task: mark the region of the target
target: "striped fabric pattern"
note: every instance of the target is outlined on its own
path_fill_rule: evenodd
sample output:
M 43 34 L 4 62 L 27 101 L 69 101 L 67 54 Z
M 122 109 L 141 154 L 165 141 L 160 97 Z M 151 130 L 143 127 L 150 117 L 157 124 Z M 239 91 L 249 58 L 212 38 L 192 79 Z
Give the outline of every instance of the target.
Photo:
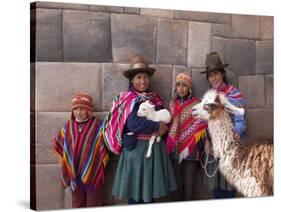
M 191 111 L 193 106 L 199 102 L 197 98 L 193 97 L 181 105 L 178 99 L 175 100 L 170 103 L 170 111 L 173 118 L 172 123 L 170 126 L 169 133 L 166 142 L 166 149 L 168 154 L 176 151 L 179 163 L 184 159 L 194 152 L 196 144 L 207 136 L 206 132 L 207 126 L 206 122 L 205 122 L 200 119 L 196 119 L 192 116 Z
M 231 103 L 235 105 L 245 105 L 246 103 L 246 102 L 238 88 L 235 87 L 231 85 L 224 84 L 218 88 L 218 91 L 223 93 L 227 98 L 230 102 Z
M 86 185 L 99 186 L 104 184 L 104 170 L 106 166 L 108 159 L 108 155 L 106 151 L 105 147 L 103 143 L 102 128 L 102 122 L 99 120 L 92 117 L 87 122 L 80 134 L 78 131 L 78 123 L 74 120 L 69 120 L 65 125 L 60 131 L 58 135 L 53 141 L 53 148 L 59 155 L 61 159 L 62 167 L 62 174 L 61 179 L 64 186 L 66 187 L 70 186 L 73 192 L 76 188 L 78 182 L 82 182 Z
M 153 92 L 149 92 L 137 93 L 139 92 L 128 90 L 130 91 L 123 91 L 114 99 L 113 104 L 111 110 L 105 119 L 103 125 L 103 134 L 105 143 L 108 149 L 112 152 L 117 155 L 121 153 L 122 149 L 122 137 L 124 128 L 128 117 L 133 110 L 137 103 L 140 103 L 144 101 L 149 100 L 155 105 L 162 106 L 162 99 L 157 93 Z

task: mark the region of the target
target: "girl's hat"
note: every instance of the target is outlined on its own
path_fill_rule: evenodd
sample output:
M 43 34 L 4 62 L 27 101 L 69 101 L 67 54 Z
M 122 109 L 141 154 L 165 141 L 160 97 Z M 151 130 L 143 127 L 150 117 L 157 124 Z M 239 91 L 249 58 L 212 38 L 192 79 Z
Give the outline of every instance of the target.
M 179 73 L 176 77 L 176 83 L 179 82 L 183 82 L 187 84 L 190 89 L 192 86 L 192 80 L 191 76 L 185 73 Z
M 133 56 L 130 61 L 131 65 L 131 68 L 128 70 L 123 72 L 123 74 L 126 78 L 131 79 L 137 74 L 142 72 L 147 73 L 150 77 L 155 73 L 155 69 L 154 68 L 150 68 L 145 62 L 143 58 L 140 54 L 137 54 Z
M 215 70 L 221 71 L 223 70 L 224 72 L 224 68 L 228 66 L 228 64 L 223 64 L 219 54 L 217 53 L 219 52 L 212 52 L 208 54 L 207 53 L 206 60 L 206 70 L 202 72 L 200 72 L 201 74 L 206 73 L 208 73 Z
M 93 102 L 92 98 L 89 94 L 85 93 L 77 93 L 72 100 L 72 110 L 79 106 L 87 109 L 92 112 L 93 112 L 94 108 L 93 110 Z

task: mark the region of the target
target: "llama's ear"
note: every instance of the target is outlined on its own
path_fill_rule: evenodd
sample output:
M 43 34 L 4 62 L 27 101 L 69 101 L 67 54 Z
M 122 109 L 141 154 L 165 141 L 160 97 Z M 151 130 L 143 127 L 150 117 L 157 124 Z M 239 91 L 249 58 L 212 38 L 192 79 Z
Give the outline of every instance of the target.
M 221 104 L 220 95 L 221 94 L 217 94 L 215 98 L 215 103 L 219 104 L 220 102 Z

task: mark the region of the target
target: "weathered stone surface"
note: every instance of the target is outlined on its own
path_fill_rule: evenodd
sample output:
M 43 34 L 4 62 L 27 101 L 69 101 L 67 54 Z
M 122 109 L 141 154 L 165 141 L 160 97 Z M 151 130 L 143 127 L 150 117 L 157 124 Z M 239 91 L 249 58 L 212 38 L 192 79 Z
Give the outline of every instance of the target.
M 64 192 L 64 208 L 72 208 L 72 196 L 71 192 L 70 187 L 69 187 L 65 189 Z
M 36 8 L 40 8 L 57 9 L 62 9 L 79 10 L 88 10 L 88 5 L 84 4 L 67 3 L 55 2 L 35 2 L 35 6 Z
M 273 138 L 273 133 L 274 119 L 273 108 L 263 108 L 261 109 L 248 109 L 247 112 L 247 126 L 246 137 L 250 139 L 269 138 Z
M 114 6 L 110 6 L 94 5 L 89 5 L 89 10 L 92 11 L 101 12 L 116 13 L 122 13 L 124 12 L 124 8 L 122 7 Z
M 157 44 L 157 51 L 156 64 L 167 64 L 186 65 L 187 55 L 188 28 L 188 22 L 184 21 L 179 21 L 164 19 L 159 19 L 158 23 Z
M 255 41 L 238 39 L 227 39 L 225 44 L 225 48 L 224 55 L 225 63 L 229 64 L 229 69 L 230 69 L 234 72 L 239 75 L 250 75 L 255 73 L 255 65 L 256 61 L 255 59 L 256 55 L 255 46 Z
M 232 37 L 237 38 L 255 39 L 259 39 L 260 37 L 260 18 L 259 16 L 245 15 L 234 15 L 233 13 L 232 18 L 232 25 L 231 23 L 232 29 Z
M 267 106 L 272 106 L 274 102 L 274 89 L 273 91 L 274 85 L 274 80 L 273 75 L 267 75 L 265 76 L 265 80 L 266 96 L 266 100 Z
M 124 9 L 125 11 L 124 12 L 128 14 L 134 14 L 139 15 L 140 13 L 140 8 L 130 7 L 125 7 Z
M 264 76 L 262 75 L 257 75 L 255 76 L 239 76 L 238 80 L 239 84 L 239 87 L 243 96 L 244 96 L 247 102 L 247 106 L 251 108 L 265 107 L 265 91 Z
M 176 76 L 180 73 L 185 73 L 191 76 L 191 69 L 185 66 L 183 66 L 173 65 L 173 69 L 172 84 L 171 90 L 172 96 L 174 96 L 175 86 Z
M 220 56 L 222 61 L 224 61 L 224 56 L 226 43 L 227 39 L 219 37 L 214 36 L 212 39 L 212 44 L 211 51 L 215 51 L 219 53 Z M 206 56 L 205 57 L 206 59 Z
M 149 16 L 153 16 L 161 18 L 166 18 L 173 19 L 174 15 L 174 11 L 173 10 L 161 9 L 144 8 L 141 8 L 140 11 L 140 15 Z
M 208 90 L 210 86 L 205 74 L 203 74 L 199 73 L 205 70 L 203 69 L 192 69 L 192 78 L 193 84 L 192 88 L 194 96 L 195 96 L 201 99 L 207 90 Z
M 112 106 L 112 102 L 115 97 L 122 91 L 127 90 L 129 86 L 129 80 L 123 76 L 123 71 L 128 70 L 130 66 L 129 64 L 114 64 L 110 63 L 106 64 L 107 63 L 103 64 L 102 65 L 102 94 L 102 105 L 103 111 L 109 111 Z
M 54 152 L 52 152 L 52 144 L 53 140 L 58 134 L 59 130 L 63 127 L 67 120 L 69 120 L 71 116 L 71 112 L 44 112 L 40 113 L 36 113 L 36 135 L 35 148 L 36 164 L 55 164 L 59 163 L 59 159 L 58 155 L 54 154 Z
M 164 106 L 167 107 L 172 97 L 171 86 L 172 88 L 172 71 L 173 73 L 172 65 L 153 65 L 152 68 L 153 66 L 156 70 L 155 74 L 151 77 L 150 84 L 150 90 L 159 93 L 163 98 Z
M 274 17 L 272 16 L 262 16 L 260 17 L 261 23 L 260 27 L 261 29 L 261 39 L 264 40 L 270 39 L 270 40 L 274 39 Z
M 35 82 L 35 63 L 30 63 L 30 111 L 33 112 L 35 111 L 35 84 L 36 80 Z
M 205 60 L 206 54 L 210 53 L 211 45 L 211 24 L 207 23 L 190 22 L 189 24 L 188 45 L 188 58 L 187 56 L 188 62 L 188 67 L 204 67 L 205 65 Z
M 61 187 L 60 176 L 60 169 L 61 169 L 60 165 L 36 165 L 36 202 L 37 210 L 52 209 L 59 209 L 64 207 L 64 200 L 63 202 L 64 196 L 63 191 Z
M 101 64 L 91 63 L 36 63 L 36 111 L 63 111 L 63 112 L 71 110 L 71 101 L 73 97 L 76 93 L 81 91 L 89 93 L 93 97 L 94 111 L 101 111 Z
M 62 23 L 62 10 L 58 9 L 36 9 L 36 44 L 35 61 L 45 61 L 56 62 L 63 61 L 63 46 Z
M 272 74 L 273 72 L 273 61 L 274 55 L 273 42 L 271 41 L 256 41 L 256 74 Z
M 129 63 L 130 57 L 137 53 L 142 54 L 145 60 L 150 63 L 155 63 L 156 51 L 156 45 L 157 18 L 151 17 L 146 17 L 135 15 L 126 15 L 112 14 L 111 17 L 112 42 L 113 60 L 114 62 Z
M 230 14 L 216 13 L 203 12 L 187 11 L 175 11 L 175 19 L 179 19 L 186 20 L 204 22 L 214 23 L 227 24 L 231 24 L 231 16 Z
M 231 37 L 231 25 L 225 24 L 212 24 L 212 35 L 214 36 L 227 37 Z
M 110 23 L 110 14 L 104 13 L 99 13 L 84 11 L 77 11 L 63 10 L 63 33 L 64 57 L 64 61 L 77 62 L 111 62 L 112 60 L 111 42 Z

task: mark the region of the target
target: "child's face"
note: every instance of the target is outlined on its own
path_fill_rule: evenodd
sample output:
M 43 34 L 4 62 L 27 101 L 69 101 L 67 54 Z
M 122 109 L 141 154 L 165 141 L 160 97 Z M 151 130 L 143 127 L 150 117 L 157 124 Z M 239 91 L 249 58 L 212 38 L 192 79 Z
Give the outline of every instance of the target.
M 176 85 L 176 92 L 178 96 L 183 97 L 187 95 L 188 95 L 189 91 L 188 85 L 186 83 L 182 82 L 177 82 Z
M 73 113 L 75 118 L 77 119 L 75 120 L 82 121 L 83 121 L 87 119 L 88 117 L 88 113 L 87 109 L 86 109 L 83 107 L 77 107 L 73 109 Z

